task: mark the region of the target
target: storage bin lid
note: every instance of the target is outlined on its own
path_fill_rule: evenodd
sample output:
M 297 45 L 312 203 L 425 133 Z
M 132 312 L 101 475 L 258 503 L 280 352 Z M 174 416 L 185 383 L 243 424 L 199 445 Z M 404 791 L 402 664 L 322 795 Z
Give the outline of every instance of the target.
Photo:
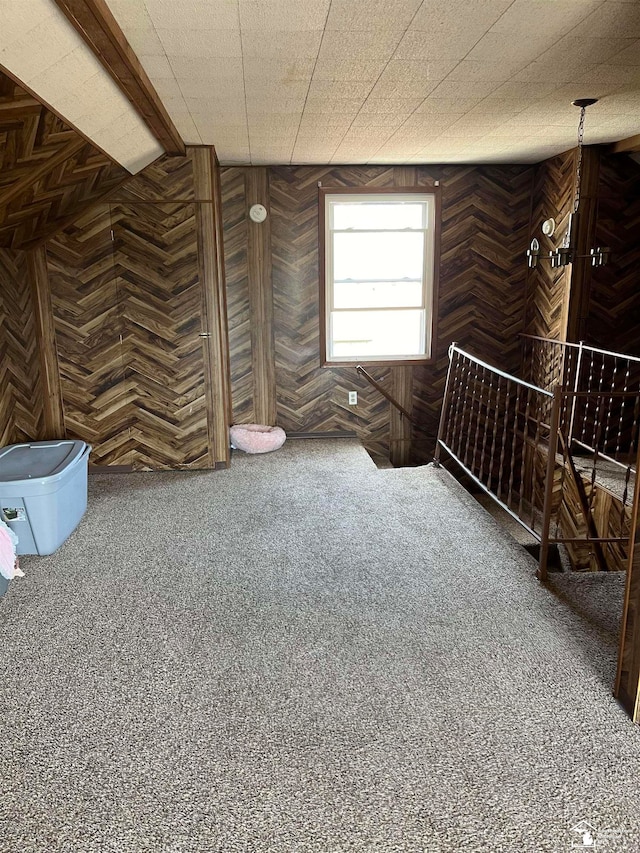
M 8 446 L 0 450 L 0 483 L 6 483 L 24 480 L 38 479 L 55 476 L 79 459 L 87 446 L 85 442 L 77 440 L 59 440 L 28 443 Z

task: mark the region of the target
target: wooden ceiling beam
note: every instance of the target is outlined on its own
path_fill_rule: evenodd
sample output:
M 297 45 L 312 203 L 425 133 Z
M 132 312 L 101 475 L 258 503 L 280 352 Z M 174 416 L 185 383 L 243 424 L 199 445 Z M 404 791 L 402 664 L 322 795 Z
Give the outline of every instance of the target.
M 638 134 L 611 144 L 609 149 L 611 153 L 625 153 L 640 152 L 640 134 Z
M 57 5 L 94 53 L 138 112 L 167 153 L 185 155 L 185 145 L 142 66 L 104 0 L 54 0 Z

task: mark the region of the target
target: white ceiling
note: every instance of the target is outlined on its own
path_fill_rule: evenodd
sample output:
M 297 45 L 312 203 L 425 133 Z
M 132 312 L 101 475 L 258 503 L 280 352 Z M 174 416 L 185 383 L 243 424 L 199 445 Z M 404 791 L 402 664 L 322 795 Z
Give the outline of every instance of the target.
M 580 97 L 599 97 L 601 102 L 587 110 L 586 143 L 615 141 L 640 132 L 640 0 L 275 0 L 106 0 L 186 142 L 214 144 L 222 163 L 321 163 L 534 162 L 575 146 L 579 113 L 570 101 Z
M 144 122 L 89 48 L 52 0 L 0 0 L 0 64 L 110 156 L 134 174 L 162 154 L 163 150 Z
M 221 162 L 262 164 L 315 163 L 535 162 L 575 146 L 578 112 L 570 101 L 581 96 L 601 98 L 587 113 L 585 143 L 610 142 L 640 133 L 640 0 L 165 0 L 106 0 L 187 144 L 214 144 Z M 0 0 L 0 63 L 132 173 L 154 159 L 162 149 L 52 0 Z

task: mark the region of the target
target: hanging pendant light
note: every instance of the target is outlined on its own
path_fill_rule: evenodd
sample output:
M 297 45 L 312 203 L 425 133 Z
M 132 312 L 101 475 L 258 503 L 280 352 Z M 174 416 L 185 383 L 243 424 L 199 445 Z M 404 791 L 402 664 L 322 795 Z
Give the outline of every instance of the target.
M 596 103 L 598 99 L 591 98 L 575 99 L 572 104 L 580 109 L 577 139 L 578 140 L 572 211 L 569 215 L 567 229 L 561 246 L 545 255 L 541 252 L 538 240 L 534 238 L 527 252 L 528 264 L 530 268 L 535 268 L 541 260 L 548 260 L 553 268 L 565 266 L 580 258 L 590 258 L 593 266 L 602 266 L 608 261 L 608 249 L 599 247 L 591 249 L 589 255 L 575 255 L 575 248 L 572 243 L 574 224 L 579 213 L 582 171 L 584 128 L 586 108 Z

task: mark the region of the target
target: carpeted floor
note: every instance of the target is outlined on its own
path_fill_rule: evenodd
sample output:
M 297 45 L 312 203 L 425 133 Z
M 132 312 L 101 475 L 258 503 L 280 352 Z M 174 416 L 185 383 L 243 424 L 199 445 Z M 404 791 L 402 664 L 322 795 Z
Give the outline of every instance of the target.
M 587 820 L 598 849 L 640 851 L 640 735 L 610 695 L 616 657 L 616 612 L 586 605 L 591 591 L 574 579 L 555 592 L 537 583 L 534 562 L 443 469 L 379 470 L 353 441 L 291 441 L 275 454 L 252 457 L 236 454 L 230 471 L 92 476 L 88 514 L 67 543 L 54 556 L 24 558 L 25 579 L 14 581 L 0 604 L 0 641 L 2 645 L 0 768 L 0 852 L 5 853 L 241 853 L 393 853 L 403 851 L 568 851 L 583 838 L 571 828 Z M 607 602 L 621 593 L 599 581 L 596 597 Z

